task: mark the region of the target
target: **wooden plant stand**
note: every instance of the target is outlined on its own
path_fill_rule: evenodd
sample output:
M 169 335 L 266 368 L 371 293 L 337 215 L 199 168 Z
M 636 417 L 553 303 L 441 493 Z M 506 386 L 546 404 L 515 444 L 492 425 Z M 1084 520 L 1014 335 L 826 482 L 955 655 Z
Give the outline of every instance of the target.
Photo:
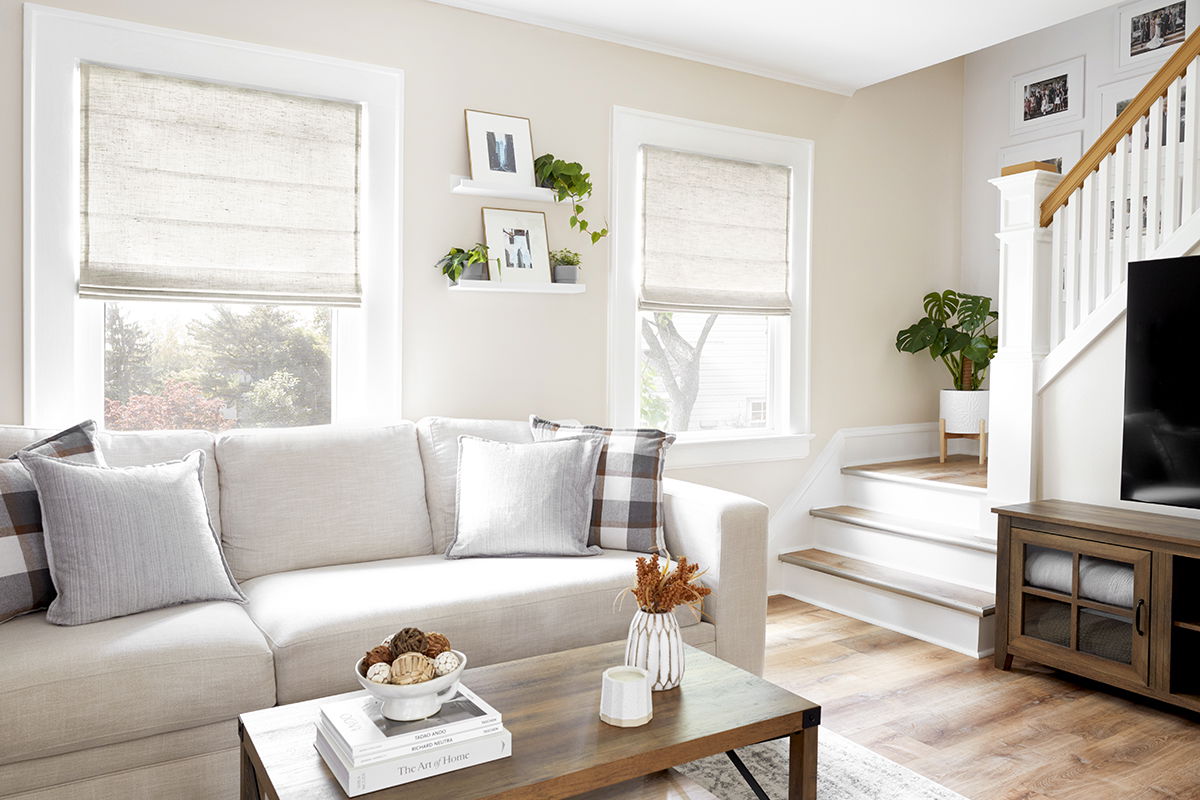
M 985 464 L 987 457 L 988 435 L 986 429 L 986 420 L 980 420 L 978 433 L 947 433 L 946 428 L 946 422 L 945 418 L 939 418 L 939 462 L 945 463 L 947 456 L 947 440 L 952 439 L 971 439 L 979 441 L 979 464 Z

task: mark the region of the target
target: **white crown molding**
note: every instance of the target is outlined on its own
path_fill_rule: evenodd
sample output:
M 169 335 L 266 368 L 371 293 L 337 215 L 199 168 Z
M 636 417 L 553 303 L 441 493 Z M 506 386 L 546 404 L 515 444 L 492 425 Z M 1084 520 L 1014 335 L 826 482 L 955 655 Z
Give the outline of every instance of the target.
M 760 77 L 844 96 L 852 96 L 856 90 L 846 86 L 813 81 L 795 74 L 767 69 L 733 59 L 725 59 L 687 49 L 671 47 L 660 43 L 551 19 L 539 15 L 519 14 L 475 0 L 430 0 L 438 4 L 585 37 L 753 75 Z

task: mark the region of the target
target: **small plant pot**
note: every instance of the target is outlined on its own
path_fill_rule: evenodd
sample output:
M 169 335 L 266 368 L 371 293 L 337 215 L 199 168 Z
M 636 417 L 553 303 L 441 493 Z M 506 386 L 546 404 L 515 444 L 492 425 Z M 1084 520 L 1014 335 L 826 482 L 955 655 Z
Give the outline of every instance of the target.
M 939 416 L 946 421 L 946 433 L 978 434 L 980 427 L 980 420 L 987 424 L 989 404 L 989 392 L 982 390 L 971 391 L 941 390 L 939 401 Z
M 483 263 L 477 262 L 466 267 L 460 277 L 460 280 L 489 280 L 489 275 L 487 265 Z
M 553 278 L 555 283 L 563 283 L 572 284 L 577 283 L 579 265 L 557 265 L 553 267 Z

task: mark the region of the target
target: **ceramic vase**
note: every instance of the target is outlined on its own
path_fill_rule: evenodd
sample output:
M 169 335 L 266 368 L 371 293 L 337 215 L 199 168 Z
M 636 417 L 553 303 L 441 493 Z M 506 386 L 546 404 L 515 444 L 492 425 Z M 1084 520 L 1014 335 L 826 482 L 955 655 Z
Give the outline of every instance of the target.
M 626 644 L 625 664 L 647 670 L 651 680 L 651 691 L 663 691 L 675 688 L 680 684 L 684 673 L 684 656 L 682 639 L 678 623 L 673 613 L 648 613 L 638 608 L 631 622 Z

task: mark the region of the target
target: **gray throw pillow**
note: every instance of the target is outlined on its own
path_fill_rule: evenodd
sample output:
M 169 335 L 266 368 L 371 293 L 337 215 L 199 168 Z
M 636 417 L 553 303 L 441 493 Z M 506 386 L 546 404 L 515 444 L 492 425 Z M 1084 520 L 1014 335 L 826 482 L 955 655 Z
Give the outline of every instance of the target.
M 108 468 L 74 464 L 28 452 L 16 454 L 32 476 L 40 501 L 49 567 L 58 594 L 47 610 L 47 621 L 62 625 L 78 625 L 173 605 L 210 600 L 246 601 L 227 567 L 210 521 L 202 487 L 203 451 L 196 450 L 179 461 L 147 466 Z
M 446 558 L 497 556 L 583 556 L 600 554 L 601 549 L 588 546 L 593 486 L 602 445 L 597 437 L 581 436 L 540 443 L 506 443 L 464 435 L 459 438 L 455 537 L 446 552 Z

